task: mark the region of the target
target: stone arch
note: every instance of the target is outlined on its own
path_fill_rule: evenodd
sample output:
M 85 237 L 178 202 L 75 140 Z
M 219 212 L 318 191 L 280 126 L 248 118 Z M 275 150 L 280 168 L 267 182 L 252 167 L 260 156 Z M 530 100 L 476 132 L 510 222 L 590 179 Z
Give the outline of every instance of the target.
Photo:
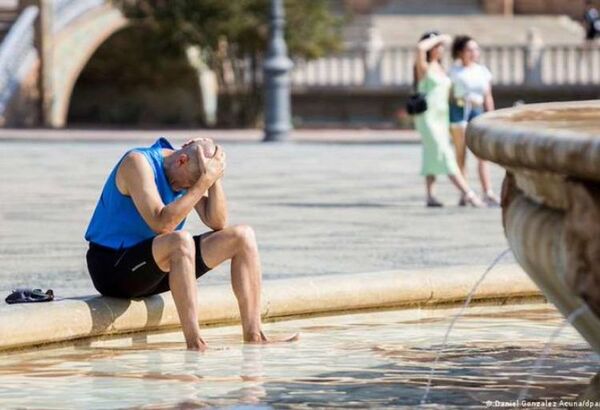
M 52 69 L 53 95 L 51 107 L 50 123 L 54 127 L 63 127 L 66 122 L 71 98 L 74 86 L 81 72 L 98 47 L 112 35 L 127 26 L 128 22 L 120 10 L 110 5 L 106 5 L 90 11 L 59 32 L 54 39 Z
M 146 127 L 177 126 L 195 127 L 204 125 L 204 121 L 201 90 L 199 84 L 199 73 L 190 59 L 187 51 L 161 32 L 145 25 L 131 24 L 108 38 L 99 46 L 81 71 L 75 83 L 70 99 L 66 120 L 67 124 L 75 124 L 82 126 L 101 124 L 111 126 L 142 126 Z

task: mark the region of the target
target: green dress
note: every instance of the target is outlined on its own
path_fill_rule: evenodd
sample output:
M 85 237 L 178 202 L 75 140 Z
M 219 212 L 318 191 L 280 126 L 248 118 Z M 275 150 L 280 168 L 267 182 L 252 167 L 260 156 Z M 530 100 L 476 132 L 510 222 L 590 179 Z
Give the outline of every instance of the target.
M 423 148 L 421 175 L 456 175 L 459 171 L 454 151 L 450 143 L 449 120 L 449 94 L 451 86 L 451 81 L 445 73 L 434 69 L 430 66 L 425 75 L 418 83 L 418 91 L 426 95 L 428 109 L 415 117 L 416 128 L 421 136 Z

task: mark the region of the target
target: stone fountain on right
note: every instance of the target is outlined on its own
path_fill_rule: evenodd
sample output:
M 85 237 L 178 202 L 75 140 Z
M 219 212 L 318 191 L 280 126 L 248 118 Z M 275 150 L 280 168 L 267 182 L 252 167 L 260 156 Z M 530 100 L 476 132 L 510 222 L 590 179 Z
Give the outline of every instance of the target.
M 535 104 L 494 111 L 475 119 L 467 129 L 467 144 L 478 157 L 497 163 L 507 170 L 502 190 L 502 211 L 505 234 L 516 259 L 550 301 L 568 318 L 585 303 L 589 308 L 575 318 L 573 325 L 595 350 L 600 354 L 600 101 Z

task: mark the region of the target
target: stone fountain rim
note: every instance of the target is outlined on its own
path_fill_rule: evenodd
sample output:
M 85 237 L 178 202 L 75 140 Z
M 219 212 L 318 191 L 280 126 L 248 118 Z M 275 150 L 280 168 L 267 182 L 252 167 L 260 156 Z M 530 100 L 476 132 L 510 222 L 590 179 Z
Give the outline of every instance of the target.
M 600 101 L 590 100 L 586 101 L 530 104 L 498 110 L 484 114 L 470 123 L 467 132 L 467 144 L 477 156 L 504 166 L 550 172 L 600 181 L 600 135 L 583 131 L 573 131 L 550 128 L 535 128 L 530 124 L 525 125 L 517 122 L 501 121 L 505 117 L 528 110 L 582 108 L 591 107 L 600 110 Z
M 486 266 L 449 266 L 435 268 L 347 274 L 313 275 L 292 278 L 265 280 L 262 294 L 263 304 L 262 316 L 266 320 L 280 320 L 372 310 L 444 306 L 464 303 Z M 25 350 L 59 343 L 66 344 L 129 333 L 171 330 L 179 326 L 177 311 L 170 291 L 162 294 L 135 300 L 118 299 L 96 295 L 68 298 L 47 303 L 0 305 L 0 357 L 5 351 Z M 520 301 L 539 300 L 542 293 L 517 264 L 502 264 L 495 267 L 471 296 L 473 303 L 503 304 Z M 200 319 L 203 324 L 222 325 L 240 322 L 238 307 L 229 284 L 203 286 L 200 290 L 199 307 Z

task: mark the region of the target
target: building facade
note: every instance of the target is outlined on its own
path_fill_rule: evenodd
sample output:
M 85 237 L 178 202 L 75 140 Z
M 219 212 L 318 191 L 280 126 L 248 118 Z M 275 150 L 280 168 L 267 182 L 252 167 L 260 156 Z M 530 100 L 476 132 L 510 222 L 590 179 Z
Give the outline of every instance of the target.
M 568 15 L 573 18 L 580 19 L 585 10 L 586 0 L 430 0 L 426 1 L 420 0 L 342 0 L 341 8 L 352 13 L 363 14 L 381 13 L 386 14 L 474 14 L 478 13 L 511 15 L 516 14 L 533 14 Z M 598 2 L 600 7 L 600 0 Z

